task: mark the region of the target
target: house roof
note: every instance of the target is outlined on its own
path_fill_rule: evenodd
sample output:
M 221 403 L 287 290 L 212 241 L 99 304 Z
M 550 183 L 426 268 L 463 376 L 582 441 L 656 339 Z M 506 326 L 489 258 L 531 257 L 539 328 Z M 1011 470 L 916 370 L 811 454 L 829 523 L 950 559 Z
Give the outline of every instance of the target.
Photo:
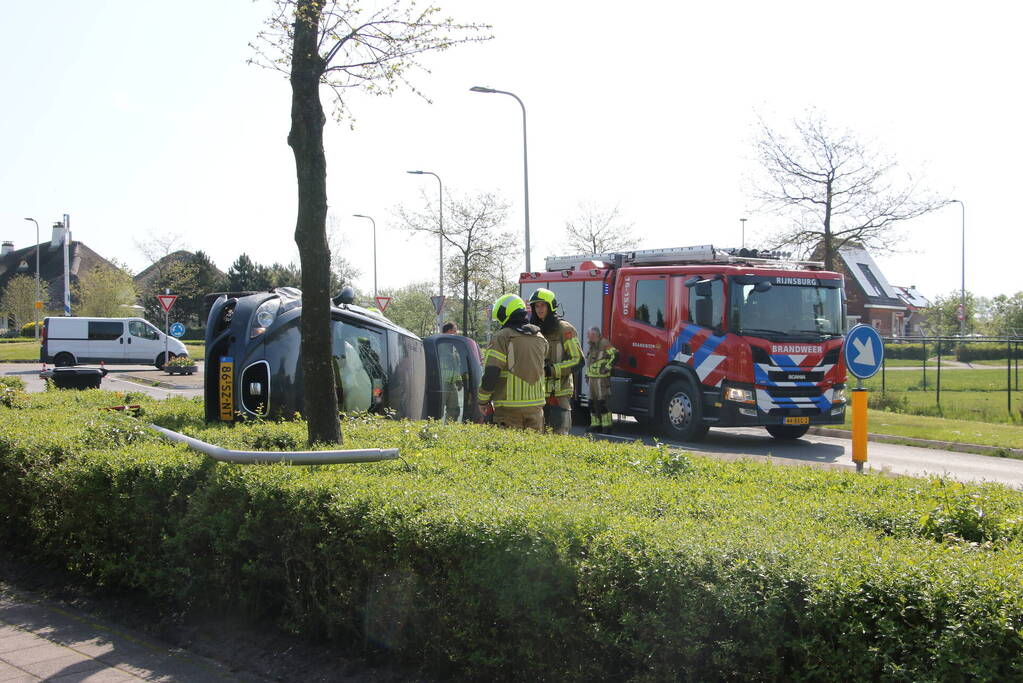
M 918 291 L 915 286 L 893 286 L 899 297 L 909 306 L 917 309 L 926 308 L 930 308 L 931 302 Z
M 846 268 L 864 293 L 867 305 L 891 306 L 903 308 L 907 305 L 894 287 L 890 285 L 882 272 L 868 252 L 863 247 L 856 245 L 848 245 L 841 248 L 838 252 Z
M 62 307 L 64 285 L 63 276 L 63 249 L 61 245 L 53 247 L 49 241 L 40 244 L 18 249 L 0 257 L 0 290 L 6 288 L 8 282 L 16 275 L 23 274 L 34 278 L 36 273 L 36 250 L 39 250 L 39 270 L 40 278 L 45 284 L 49 308 Z M 79 275 L 101 265 L 115 267 L 111 262 L 104 258 L 80 241 L 72 241 L 69 245 L 69 273 L 72 284 L 76 282 Z

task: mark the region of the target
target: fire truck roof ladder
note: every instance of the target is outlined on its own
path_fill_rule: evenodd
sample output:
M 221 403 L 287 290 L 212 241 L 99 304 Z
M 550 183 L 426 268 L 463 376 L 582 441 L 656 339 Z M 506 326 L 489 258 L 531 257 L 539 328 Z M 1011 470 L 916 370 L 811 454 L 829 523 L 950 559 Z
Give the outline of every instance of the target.
M 547 257 L 545 264 L 548 271 L 568 270 L 576 268 L 586 261 L 602 262 L 615 267 L 643 265 L 678 265 L 708 263 L 725 264 L 742 264 L 789 269 L 822 269 L 823 263 L 814 261 L 803 261 L 781 260 L 777 258 L 760 258 L 732 255 L 733 250 L 716 249 L 711 245 L 698 245 L 698 246 L 640 250 L 625 252 Z

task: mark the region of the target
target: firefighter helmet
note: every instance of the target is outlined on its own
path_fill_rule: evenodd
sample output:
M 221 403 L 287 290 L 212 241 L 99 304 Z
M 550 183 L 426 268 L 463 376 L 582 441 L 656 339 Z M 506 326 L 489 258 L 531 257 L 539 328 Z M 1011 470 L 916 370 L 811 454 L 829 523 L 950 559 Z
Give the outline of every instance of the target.
M 547 304 L 551 312 L 555 312 L 558 307 L 558 303 L 555 294 L 551 290 L 543 288 L 539 288 L 534 291 L 529 300 L 530 306 L 539 301 Z
M 506 324 L 513 313 L 518 310 L 525 311 L 526 307 L 525 303 L 518 295 L 512 294 L 506 294 L 497 299 L 493 305 L 492 312 L 492 319 L 502 325 Z

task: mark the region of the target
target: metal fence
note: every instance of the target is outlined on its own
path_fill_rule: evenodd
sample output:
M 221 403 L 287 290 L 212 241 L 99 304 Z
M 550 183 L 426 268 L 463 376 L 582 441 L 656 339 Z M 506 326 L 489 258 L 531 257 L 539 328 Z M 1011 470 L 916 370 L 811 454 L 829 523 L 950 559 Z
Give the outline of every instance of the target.
M 947 337 L 885 338 L 885 356 L 879 376 L 879 387 L 882 392 L 907 390 L 903 388 L 891 387 L 891 377 L 895 368 L 889 368 L 889 363 L 899 360 L 897 373 L 914 372 L 910 361 L 919 360 L 919 381 L 911 390 L 933 393 L 935 406 L 941 409 L 943 374 L 946 384 L 951 372 L 962 372 L 965 365 L 968 369 L 992 371 L 1004 370 L 1004 383 L 998 382 L 1001 386 L 996 389 L 989 383 L 984 388 L 964 389 L 961 382 L 956 391 L 1005 392 L 1005 409 L 1009 416 L 1014 416 L 1014 392 L 1020 391 L 1020 358 L 1023 353 L 1023 337 Z M 995 365 L 976 364 L 977 356 L 988 356 L 984 359 Z M 945 403 L 956 400 L 949 394 L 954 392 L 946 391 Z M 1023 419 L 1023 411 L 1017 410 L 1019 417 Z M 905 381 L 899 381 L 896 385 L 906 385 Z M 1020 402 L 1017 396 L 1017 408 Z

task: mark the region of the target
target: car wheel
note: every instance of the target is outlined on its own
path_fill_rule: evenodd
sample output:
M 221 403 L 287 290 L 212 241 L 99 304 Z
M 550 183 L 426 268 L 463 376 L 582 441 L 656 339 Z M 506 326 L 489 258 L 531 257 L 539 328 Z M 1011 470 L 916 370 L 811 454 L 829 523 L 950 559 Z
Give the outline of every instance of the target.
M 684 441 L 696 441 L 702 439 L 707 433 L 709 428 L 702 422 L 702 408 L 699 395 L 689 382 L 682 380 L 676 380 L 669 385 L 662 396 L 659 413 L 661 432 L 668 438 Z
M 154 364 L 158 370 L 163 370 L 165 364 L 164 359 L 165 357 L 163 353 L 158 355 Z M 177 356 L 172 353 L 167 356 L 172 360 Z
M 54 360 L 55 367 L 71 367 L 76 365 L 75 359 L 73 355 L 66 352 L 62 352 L 57 355 Z
M 784 440 L 792 440 L 797 439 L 805 435 L 809 429 L 809 425 L 767 425 L 766 429 L 770 435 L 777 439 Z

